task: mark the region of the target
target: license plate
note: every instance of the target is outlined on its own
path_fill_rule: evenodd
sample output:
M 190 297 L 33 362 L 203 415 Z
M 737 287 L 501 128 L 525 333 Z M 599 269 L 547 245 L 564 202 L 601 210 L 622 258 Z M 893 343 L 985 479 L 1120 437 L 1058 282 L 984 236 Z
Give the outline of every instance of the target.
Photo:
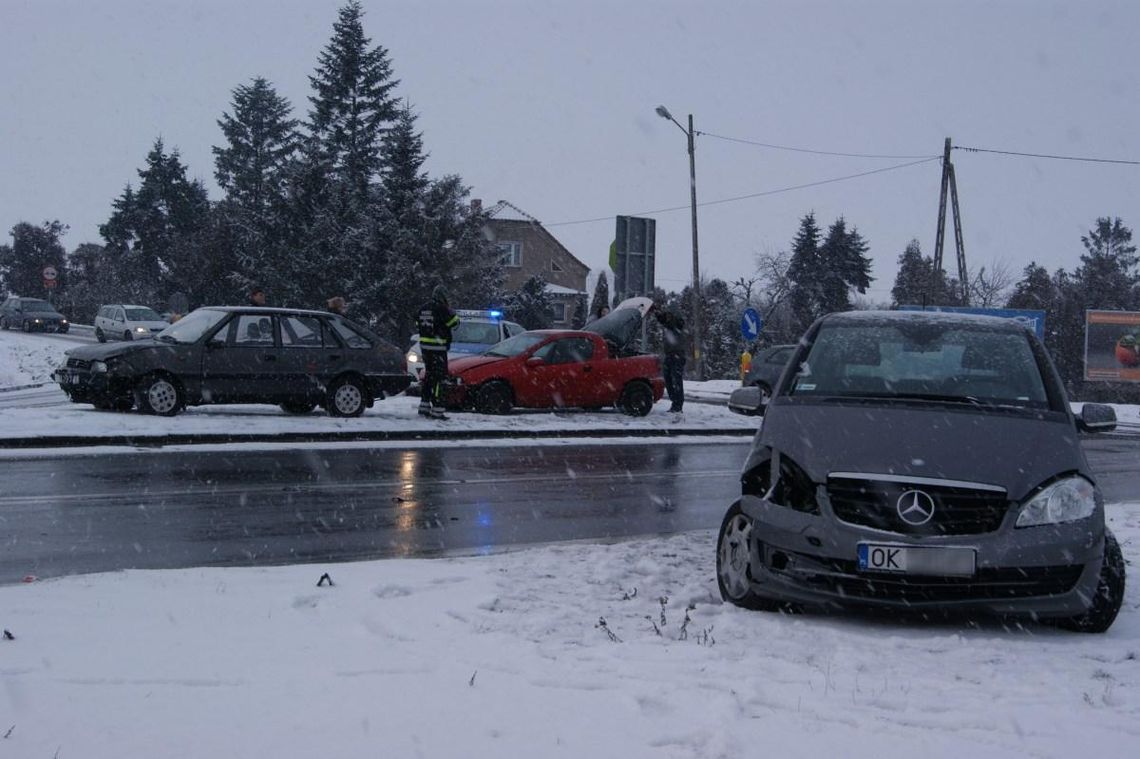
M 857 546 L 858 564 L 859 571 L 942 576 L 971 576 L 975 574 L 976 554 L 975 549 L 963 548 L 920 547 L 862 543 Z

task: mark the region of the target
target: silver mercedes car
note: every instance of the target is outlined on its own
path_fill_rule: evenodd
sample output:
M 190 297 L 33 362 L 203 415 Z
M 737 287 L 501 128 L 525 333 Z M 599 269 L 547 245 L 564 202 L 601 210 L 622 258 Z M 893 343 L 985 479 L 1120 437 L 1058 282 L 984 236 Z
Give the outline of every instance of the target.
M 1082 631 L 1103 632 L 1111 626 L 1123 601 L 1125 567 L 1120 547 L 1105 524 L 1103 502 L 1081 447 L 1078 433 L 1113 430 L 1116 413 L 1108 406 L 1087 403 L 1075 418 L 1048 354 L 1033 333 L 1016 322 L 998 318 L 927 312 L 851 312 L 824 316 L 808 330 L 768 400 L 754 387 L 735 390 L 729 405 L 738 412 L 764 416 L 742 474 L 742 497 L 727 510 L 717 539 L 717 580 L 724 600 L 748 608 L 879 606 L 902 610 L 1030 615 Z

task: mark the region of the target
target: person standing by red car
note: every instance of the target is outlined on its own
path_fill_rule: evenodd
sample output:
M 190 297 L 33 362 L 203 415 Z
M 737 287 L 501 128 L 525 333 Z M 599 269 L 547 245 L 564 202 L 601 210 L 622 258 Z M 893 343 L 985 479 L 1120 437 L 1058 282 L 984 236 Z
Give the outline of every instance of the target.
M 452 331 L 461 321 L 449 306 L 447 293 L 443 285 L 437 285 L 432 292 L 431 299 L 420 308 L 417 321 L 420 345 L 425 367 L 421 390 L 419 415 L 436 419 L 447 419 L 442 410 L 444 402 L 442 384 L 448 373 L 448 353 L 452 340 Z

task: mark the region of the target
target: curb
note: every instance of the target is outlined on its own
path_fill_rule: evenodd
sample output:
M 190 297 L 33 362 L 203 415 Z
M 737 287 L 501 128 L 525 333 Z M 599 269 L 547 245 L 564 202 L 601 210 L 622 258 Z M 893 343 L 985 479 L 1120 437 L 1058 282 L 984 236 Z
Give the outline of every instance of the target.
M 729 436 L 751 437 L 756 433 L 756 428 L 723 428 L 681 429 L 655 428 L 651 429 L 601 429 L 510 431 L 488 430 L 449 430 L 405 432 L 374 431 L 370 432 L 306 432 L 263 434 L 196 434 L 135 436 L 129 435 L 107 436 L 55 436 L 0 439 L 0 449 L 53 448 L 104 446 L 159 447 L 179 445 L 242 443 L 303 442 L 321 443 L 336 442 L 448 441 L 467 440 L 518 439 L 526 440 L 556 438 L 618 438 L 623 437 L 662 438 Z

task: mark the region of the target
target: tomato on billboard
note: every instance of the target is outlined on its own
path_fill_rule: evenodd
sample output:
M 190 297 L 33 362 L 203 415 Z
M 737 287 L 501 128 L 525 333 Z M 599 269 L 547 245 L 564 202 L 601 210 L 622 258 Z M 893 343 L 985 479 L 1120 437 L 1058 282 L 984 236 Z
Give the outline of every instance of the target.
M 1086 311 L 1085 380 L 1122 381 L 1140 382 L 1140 312 L 1114 311 Z

